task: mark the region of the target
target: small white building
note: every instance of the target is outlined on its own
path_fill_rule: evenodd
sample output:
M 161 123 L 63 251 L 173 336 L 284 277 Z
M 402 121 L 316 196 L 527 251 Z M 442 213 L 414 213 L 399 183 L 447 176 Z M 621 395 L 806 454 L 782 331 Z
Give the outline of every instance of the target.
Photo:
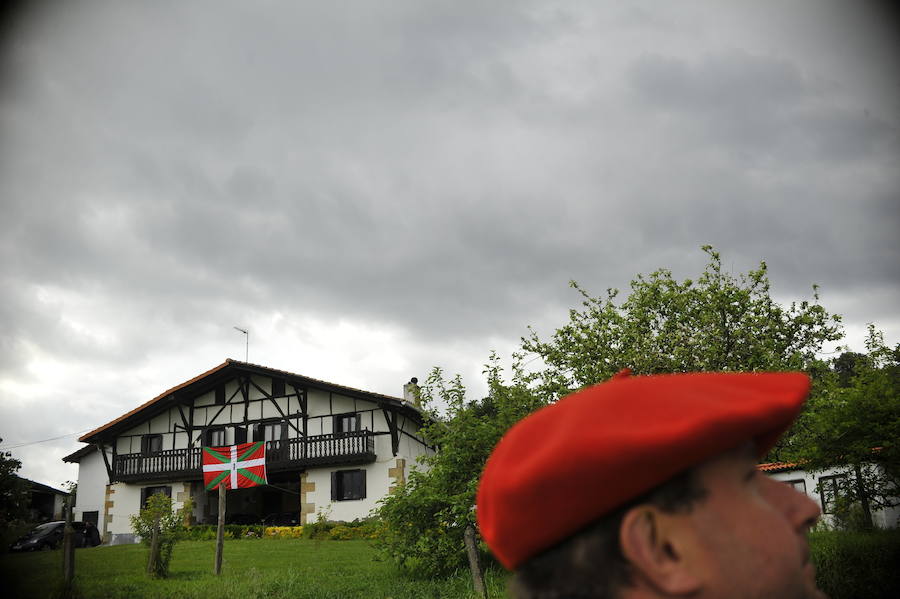
M 212 524 L 217 518 L 217 492 L 207 492 L 203 484 L 201 447 L 265 441 L 269 485 L 228 491 L 226 513 L 232 521 L 258 521 L 272 514 L 295 514 L 300 523 L 311 522 L 319 512 L 338 522 L 367 517 L 381 499 L 404 480 L 418 456 L 434 453 L 419 433 L 425 419 L 417 404 L 414 379 L 404 387 L 404 399 L 351 388 L 284 371 L 229 359 L 212 369 L 162 393 L 137 408 L 79 438 L 86 445 L 62 459 L 79 465 L 75 519 L 95 522 L 107 543 L 133 542 L 129 517 L 138 513 L 148 496 L 161 491 L 173 498 L 174 507 L 181 508 L 190 497 L 194 500 L 193 520 Z
M 794 463 L 769 463 L 758 465 L 758 469 L 764 472 L 774 479 L 791 485 L 797 490 L 807 495 L 819 504 L 823 514 L 822 519 L 827 523 L 831 524 L 835 496 L 840 485 L 840 479 L 846 480 L 854 474 L 846 467 L 833 467 L 820 472 L 812 473 L 804 470 L 800 464 Z M 872 510 L 872 517 L 874 525 L 880 528 L 896 528 L 900 522 L 900 506 L 886 509 Z

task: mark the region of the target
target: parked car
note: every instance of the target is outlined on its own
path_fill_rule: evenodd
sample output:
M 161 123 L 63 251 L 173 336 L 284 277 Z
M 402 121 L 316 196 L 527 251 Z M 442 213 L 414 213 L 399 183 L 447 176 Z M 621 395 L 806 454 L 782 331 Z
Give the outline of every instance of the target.
M 13 543 L 10 547 L 10 551 L 33 551 L 54 549 L 60 547 L 62 543 L 65 524 L 65 521 L 55 521 L 39 525 Z M 74 536 L 74 547 L 82 547 L 84 543 L 84 534 L 85 526 L 83 522 L 73 522 Z
M 283 512 L 281 513 L 276 513 L 266 516 L 263 520 L 263 524 L 267 526 L 299 526 L 299 516 L 298 512 Z

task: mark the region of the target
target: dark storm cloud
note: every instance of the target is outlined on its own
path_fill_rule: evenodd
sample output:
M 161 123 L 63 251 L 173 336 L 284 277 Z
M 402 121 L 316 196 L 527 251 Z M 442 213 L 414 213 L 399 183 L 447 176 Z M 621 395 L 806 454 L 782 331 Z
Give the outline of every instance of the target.
M 494 3 L 486 5 L 411 2 L 377 6 L 363 1 L 341 8 L 315 3 L 73 3 L 36 10 L 16 27 L 3 49 L 3 85 L 0 89 L 0 240 L 3 292 L 0 337 L 0 411 L 8 422 L 22 422 L 28 402 L 46 407 L 62 386 L 77 388 L 81 400 L 64 418 L 94 426 L 221 360 L 222 347 L 237 347 L 231 324 L 273 325 L 269 338 L 251 333 L 264 352 L 301 355 L 300 349 L 279 346 L 279 334 L 304 347 L 317 347 L 349 321 L 353 356 L 398 355 L 398 369 L 413 368 L 421 377 L 433 363 L 476 374 L 491 347 L 512 348 L 529 323 L 551 331 L 579 299 L 566 283 L 575 278 L 596 294 L 663 266 L 693 278 L 706 260 L 698 246 L 712 242 L 735 272 L 767 260 L 779 298 L 806 298 L 815 282 L 857 328 L 868 319 L 896 328 L 900 254 L 898 93 L 883 32 L 868 20 L 802 3 L 779 9 L 780 20 L 756 5 L 725 11 L 694 2 L 668 8 L 640 2 L 607 9 L 587 3 Z M 392 393 L 399 373 L 375 371 L 358 385 Z M 832 40 L 851 21 L 868 33 Z

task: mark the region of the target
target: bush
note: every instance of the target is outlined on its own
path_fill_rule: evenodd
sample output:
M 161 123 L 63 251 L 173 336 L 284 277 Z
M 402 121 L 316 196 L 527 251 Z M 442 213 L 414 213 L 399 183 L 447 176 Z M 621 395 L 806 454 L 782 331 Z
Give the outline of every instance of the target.
M 900 562 L 900 529 L 865 532 L 830 531 L 817 531 L 810 534 L 811 557 L 816 569 L 816 576 L 819 587 L 833 599 L 892 599 L 900 596 L 900 579 L 897 575 L 897 566 Z
M 174 546 L 181 537 L 182 523 L 185 515 L 191 512 L 194 503 L 189 499 L 181 510 L 173 511 L 171 498 L 160 492 L 150 497 L 145 508 L 141 509 L 138 515 L 130 517 L 133 532 L 141 537 L 143 543 L 151 548 L 147 570 L 152 577 L 163 578 L 168 576 L 169 566 Z M 158 535 L 158 545 L 155 553 L 151 542 L 154 534 Z
M 229 524 L 225 526 L 225 538 L 232 539 L 245 539 L 262 538 L 266 531 L 266 527 L 261 525 L 245 525 Z M 198 525 L 187 527 L 181 527 L 178 534 L 179 539 L 190 540 L 215 540 L 217 532 L 217 525 Z
M 274 527 L 266 527 L 264 531 L 264 538 L 281 539 L 285 539 L 302 538 L 304 527 L 302 526 L 278 526 Z

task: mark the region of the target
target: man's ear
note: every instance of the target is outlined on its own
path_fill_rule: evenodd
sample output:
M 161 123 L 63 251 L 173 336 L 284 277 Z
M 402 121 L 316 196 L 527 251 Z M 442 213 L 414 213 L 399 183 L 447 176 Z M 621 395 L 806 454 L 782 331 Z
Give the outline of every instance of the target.
M 701 588 L 702 582 L 692 558 L 694 554 L 691 546 L 693 539 L 691 525 L 677 514 L 668 514 L 651 505 L 639 505 L 627 511 L 621 523 L 619 534 L 622 553 L 634 572 L 636 584 L 645 583 L 665 595 L 682 595 L 695 592 Z

